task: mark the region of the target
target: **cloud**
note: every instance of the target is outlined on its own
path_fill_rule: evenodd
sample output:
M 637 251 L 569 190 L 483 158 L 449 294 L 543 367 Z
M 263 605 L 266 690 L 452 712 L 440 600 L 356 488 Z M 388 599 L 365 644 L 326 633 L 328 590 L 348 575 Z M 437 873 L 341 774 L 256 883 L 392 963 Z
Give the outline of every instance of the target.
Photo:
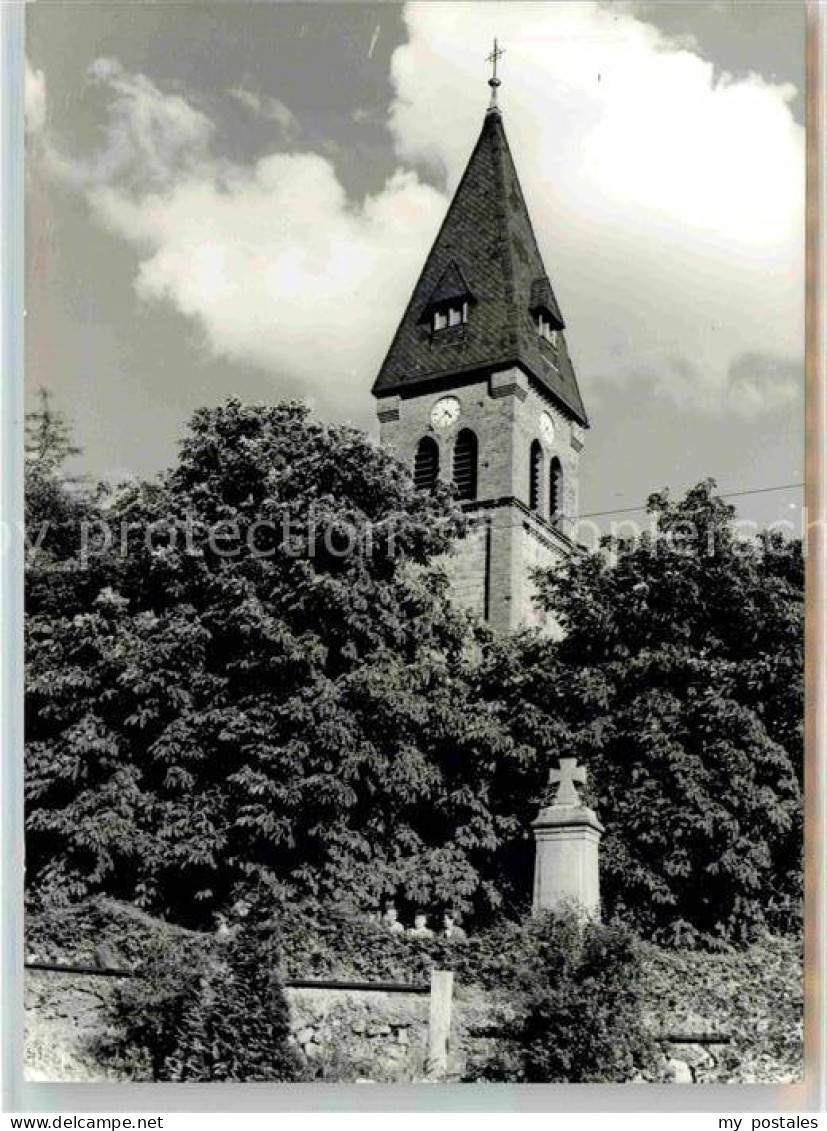
M 376 108 L 370 109 L 363 107 L 358 107 L 351 113 L 351 118 L 356 124 L 361 125 L 366 123 L 375 124 L 380 121 L 380 115 Z M 382 116 L 381 120 L 385 120 Z
M 49 158 L 53 171 L 93 195 L 100 189 L 130 193 L 135 200 L 150 199 L 153 192 L 173 189 L 177 183 L 210 167 L 212 163 L 209 149 L 214 130 L 212 121 L 180 95 L 161 92 L 153 82 L 143 75 L 126 72 L 118 61 L 110 58 L 98 58 L 89 69 L 90 80 L 104 91 L 107 100 L 108 118 L 104 146 L 92 158 L 70 158 L 61 153 L 53 143 L 49 150 Z
M 801 367 L 799 363 L 786 357 L 751 350 L 738 355 L 731 362 L 728 373 L 728 392 L 732 404 L 739 406 L 745 415 L 758 415 L 768 403 L 777 403 L 778 389 L 789 389 L 801 382 Z
M 508 134 L 544 255 L 569 325 L 569 340 L 583 380 L 593 399 L 601 383 L 625 384 L 631 393 L 653 391 L 687 407 L 754 414 L 778 408 L 800 396 L 803 379 L 804 137 L 789 108 L 795 89 L 754 76 L 738 80 L 722 75 L 685 40 L 671 40 L 636 16 L 633 9 L 595 3 L 488 3 L 481 5 L 407 5 L 408 42 L 394 53 L 391 72 L 397 93 L 390 120 L 400 157 L 444 168 L 451 188 L 457 183 L 480 117 L 481 68 L 495 30 L 508 51 L 499 69 L 504 82 L 500 93 Z M 773 380 L 740 378 L 742 358 L 752 353 L 779 358 Z
M 777 410 L 800 395 L 802 381 L 804 138 L 788 107 L 793 91 L 760 78 L 715 77 L 714 67 L 685 42 L 672 42 L 624 5 L 492 2 L 481 4 L 417 4 L 406 7 L 408 42 L 394 52 L 391 75 L 396 93 L 389 120 L 399 166 L 383 187 L 358 204 L 348 199 L 329 157 L 313 152 L 274 153 L 245 166 L 217 156 L 215 123 L 190 100 L 108 60 L 97 61 L 92 76 L 106 94 L 110 111 L 105 146 L 82 161 L 52 152 L 53 168 L 85 193 L 98 220 L 133 244 L 140 257 L 136 286 L 143 299 L 166 302 L 199 324 L 213 353 L 272 371 L 275 391 L 299 381 L 322 413 L 370 420 L 369 389 L 448 202 L 411 167 L 436 166 L 455 187 L 480 127 L 486 95 L 484 61 L 494 28 L 506 46 L 501 97 L 508 133 L 549 271 L 569 325 L 569 341 L 591 409 L 609 384 L 626 389 L 633 399 L 661 396 L 689 409 L 750 416 Z M 295 130 L 295 117 L 282 103 L 239 88 L 232 95 L 253 111 Z
M 200 325 L 213 353 L 272 371 L 279 385 L 299 383 L 319 411 L 328 416 L 356 416 L 365 424 L 372 418 L 369 388 L 419 270 L 423 249 L 434 236 L 445 205 L 444 198 L 409 171 L 397 170 L 380 191 L 355 207 L 347 198 L 330 161 L 315 153 L 273 153 L 250 165 L 238 165 L 215 155 L 212 148 L 213 124 L 178 95 L 164 93 L 145 76 L 129 74 L 111 60 L 97 61 L 92 77 L 107 88 L 110 115 L 105 147 L 89 159 L 79 160 L 52 153 L 53 170 L 84 192 L 98 221 L 137 247 L 140 259 L 135 288 L 142 299 L 167 302 Z
M 294 114 L 285 103 L 278 99 L 270 97 L 264 97 L 242 87 L 238 87 L 230 91 L 231 96 L 244 106 L 256 116 L 267 121 L 273 121 L 279 125 L 286 135 L 290 136 L 298 132 L 299 124 Z
M 443 201 L 410 173 L 397 173 L 377 196 L 368 198 L 360 210 L 351 210 L 328 160 L 308 154 L 268 156 L 250 170 L 232 169 L 220 177 L 195 177 L 177 185 L 174 193 L 134 202 L 104 187 L 91 196 L 99 214 L 114 230 L 151 249 L 142 260 L 136 285 L 142 298 L 169 300 L 179 311 L 200 321 L 215 354 L 250 362 L 300 381 L 307 394 L 325 413 L 348 413 L 358 392 L 364 399 L 416 275 L 422 244 L 434 232 Z
M 27 58 L 25 65 L 25 105 L 26 131 L 32 133 L 39 133 L 43 128 L 45 123 L 46 109 L 46 91 L 44 75 L 42 71 L 33 70 Z

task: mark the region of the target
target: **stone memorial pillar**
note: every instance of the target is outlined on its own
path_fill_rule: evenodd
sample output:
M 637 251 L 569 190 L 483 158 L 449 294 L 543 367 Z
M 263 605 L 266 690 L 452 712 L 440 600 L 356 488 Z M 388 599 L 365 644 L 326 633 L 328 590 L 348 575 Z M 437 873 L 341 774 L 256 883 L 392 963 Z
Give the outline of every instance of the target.
M 533 913 L 562 909 L 567 906 L 578 905 L 590 916 L 598 918 L 600 913 L 598 851 L 603 828 L 594 811 L 582 804 L 574 782 L 585 784 L 586 769 L 577 766 L 575 758 L 560 758 L 560 770 L 552 770 L 549 781 L 558 788 L 551 805 L 542 809 L 532 825 L 536 843 L 533 900 Z

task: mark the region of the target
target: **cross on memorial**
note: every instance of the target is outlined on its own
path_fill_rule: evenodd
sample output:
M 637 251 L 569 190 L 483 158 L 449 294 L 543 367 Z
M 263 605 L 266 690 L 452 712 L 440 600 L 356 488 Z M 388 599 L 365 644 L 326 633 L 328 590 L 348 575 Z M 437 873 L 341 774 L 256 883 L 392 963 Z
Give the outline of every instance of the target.
M 551 769 L 549 776 L 549 785 L 558 787 L 552 803 L 553 805 L 576 806 L 581 804 L 581 800 L 577 791 L 575 784 L 585 785 L 586 779 L 586 768 L 577 765 L 577 759 L 572 757 L 561 757 L 559 761 L 559 769 Z
M 535 914 L 557 910 L 573 905 L 580 906 L 589 916 L 600 917 L 599 875 L 599 845 L 603 828 L 595 813 L 581 801 L 575 784 L 584 785 L 586 780 L 586 767 L 578 766 L 576 757 L 560 757 L 558 769 L 552 769 L 549 774 L 549 789 L 557 787 L 552 803 L 541 808 L 537 818 L 532 823 L 536 846 L 532 907 Z

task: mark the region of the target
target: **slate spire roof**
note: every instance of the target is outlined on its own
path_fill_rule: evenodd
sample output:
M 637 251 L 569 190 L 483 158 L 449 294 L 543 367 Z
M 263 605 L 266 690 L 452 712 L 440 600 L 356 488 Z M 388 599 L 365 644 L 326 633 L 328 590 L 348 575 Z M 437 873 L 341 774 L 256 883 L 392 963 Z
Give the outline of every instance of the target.
M 584 426 L 588 421 L 562 332 L 558 333 L 556 349 L 538 333 L 537 316 L 541 311 L 551 327 L 563 332 L 565 325 L 541 256 L 505 134 L 501 113 L 494 104 L 487 112 L 478 140 L 373 387 L 373 394 L 380 397 L 431 384 L 442 386 L 485 369 L 519 366 L 566 412 Z M 453 299 L 468 301 L 467 322 L 434 332 L 430 312 Z

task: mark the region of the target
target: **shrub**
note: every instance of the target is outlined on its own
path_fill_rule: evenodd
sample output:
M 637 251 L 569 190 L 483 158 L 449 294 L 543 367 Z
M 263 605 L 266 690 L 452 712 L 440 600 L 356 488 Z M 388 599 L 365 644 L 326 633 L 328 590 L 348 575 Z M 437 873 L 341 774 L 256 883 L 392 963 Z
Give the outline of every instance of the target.
M 800 1079 L 803 1071 L 804 959 L 801 939 L 765 935 L 749 948 L 713 954 L 670 951 L 644 946 L 644 1007 L 648 1022 L 656 1032 L 718 1030 L 728 1038 L 728 1044 L 713 1047 L 712 1056 L 699 1068 L 699 1082 L 787 1082 Z
M 518 1004 L 513 1019 L 504 1026 L 498 1052 L 485 1063 L 472 1068 L 469 1075 L 475 1079 L 540 1083 L 625 1082 L 644 1070 L 653 1071 L 659 1057 L 657 1046 L 645 1025 L 642 1004 L 641 953 L 636 937 L 621 924 L 582 923 L 574 914 L 544 916 L 524 927 L 524 944 L 511 973 Z
M 268 939 L 247 927 L 224 940 L 193 937 L 159 948 L 139 965 L 133 980 L 116 990 L 109 1008 L 113 1033 L 101 1048 L 104 1058 L 134 1077 L 146 1076 L 157 1081 L 288 1081 L 300 1078 L 300 1060 L 289 1044 L 289 1013 Z
M 96 962 L 98 949 L 105 943 L 110 956 L 107 965 L 132 969 L 146 958 L 157 955 L 159 951 L 187 939 L 198 940 L 204 936 L 143 912 L 135 906 L 103 896 L 97 896 L 76 902 L 56 903 L 51 899 L 33 895 L 27 901 L 25 913 L 26 952 L 37 960 L 86 965 Z
M 259 910 L 258 921 L 267 918 L 277 940 L 273 949 L 280 957 L 282 978 L 339 978 L 361 980 L 427 981 L 433 968 L 453 969 L 459 983 L 490 989 L 507 989 L 512 992 L 520 970 L 527 986 L 531 980 L 534 968 L 526 969 L 524 952 L 535 945 L 530 926 L 503 918 L 459 943 L 437 936 L 426 938 L 390 932 L 378 923 L 359 918 L 354 914 L 337 914 L 314 903 L 272 907 L 266 912 Z
M 573 912 L 518 922 L 504 920 L 460 943 L 390 933 L 380 925 L 350 917 L 337 917 L 308 906 L 279 909 L 273 913 L 284 977 L 336 977 L 374 980 L 426 981 L 432 968 L 452 968 L 458 985 L 491 991 L 494 1015 L 508 1018 L 496 1031 L 496 1053 L 470 1066 L 469 1079 L 538 1082 L 625 1081 L 642 1071 L 656 1076 L 659 1049 L 644 1023 L 641 946 L 633 932 L 619 924 L 583 923 Z

